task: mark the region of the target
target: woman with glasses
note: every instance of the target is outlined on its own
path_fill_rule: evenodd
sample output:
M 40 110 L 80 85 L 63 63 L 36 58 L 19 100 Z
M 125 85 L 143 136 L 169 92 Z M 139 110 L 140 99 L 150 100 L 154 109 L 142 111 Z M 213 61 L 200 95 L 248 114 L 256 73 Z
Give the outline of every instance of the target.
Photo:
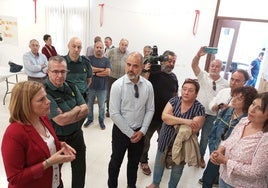
M 268 186 L 267 182 L 268 166 L 268 118 L 268 92 L 266 92 L 258 95 L 249 107 L 247 117 L 241 119 L 232 132 L 229 138 L 222 142 L 217 150 L 212 153 L 210 159 L 213 164 L 220 165 L 220 169 L 219 188 L 245 187 L 258 188 L 263 188 Z
M 160 132 L 158 142 L 158 147 L 155 162 L 153 176 L 153 181 L 151 185 L 147 186 L 147 188 L 155 188 L 159 187 L 166 165 L 161 162 L 161 157 L 163 157 L 166 147 L 174 140 L 175 128 L 176 126 L 185 125 L 189 126 L 192 130 L 192 134 L 196 134 L 202 126 L 205 118 L 205 110 L 201 103 L 196 100 L 197 95 L 200 87 L 198 82 L 193 79 L 186 79 L 183 84 L 180 97 L 177 96 L 170 99 L 166 105 L 163 111 L 162 116 L 163 123 Z M 183 162 L 178 165 L 174 163 L 171 167 L 171 173 L 168 188 L 176 188 L 182 174 L 184 167 L 185 163 Z
M 240 120 L 242 118 L 247 116 L 248 109 L 252 102 L 257 96 L 257 91 L 254 87 L 243 86 L 245 87 L 240 87 L 233 90 L 231 96 L 232 96 L 231 105 L 230 107 L 223 109 L 219 111 L 216 119 L 213 124 L 214 124 L 212 128 L 211 132 L 209 136 L 209 148 L 211 153 L 217 149 L 221 141 L 227 139 L 231 133 L 233 129 Z M 216 165 L 209 161 L 207 166 L 200 181 L 203 183 L 203 188 L 212 188 L 214 183 L 218 184 L 219 169 L 219 165 Z

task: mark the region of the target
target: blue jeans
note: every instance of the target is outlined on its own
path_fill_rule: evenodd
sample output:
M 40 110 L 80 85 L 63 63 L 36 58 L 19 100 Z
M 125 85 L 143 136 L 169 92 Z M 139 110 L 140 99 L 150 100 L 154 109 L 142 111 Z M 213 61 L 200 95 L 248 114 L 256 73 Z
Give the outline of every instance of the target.
M 230 185 L 226 183 L 225 183 L 223 179 L 219 178 L 219 188 L 235 188 Z
M 103 122 L 104 121 L 105 113 L 105 103 L 107 95 L 107 90 L 97 90 L 89 89 L 88 92 L 88 105 L 89 109 L 88 120 L 94 121 L 93 120 L 94 118 L 93 107 L 95 100 L 96 96 L 97 98 L 97 99 L 99 110 L 99 117 L 98 115 L 99 122 Z
M 153 178 L 153 183 L 154 185 L 159 186 L 160 183 L 162 178 L 165 167 L 165 165 L 161 164 L 160 159 L 161 161 L 161 156 L 164 154 L 158 150 L 157 151 L 154 167 Z M 168 185 L 168 188 L 176 188 L 178 183 L 180 179 L 184 168 L 184 164 L 180 164 L 182 165 L 176 165 L 172 166 L 171 171 L 170 177 Z
M 216 116 L 208 115 L 206 113 L 205 120 L 204 125 L 203 125 L 201 133 L 200 146 L 200 151 L 201 157 L 204 157 L 208 143 L 208 141 L 209 135 L 213 126 L 213 123 L 216 118 Z
M 213 187 L 213 183 L 216 181 L 219 176 L 219 170 L 220 166 L 218 165 L 213 164 L 210 160 L 209 160 L 205 170 L 203 174 L 202 180 L 203 178 L 203 183 L 202 188 L 211 188 Z

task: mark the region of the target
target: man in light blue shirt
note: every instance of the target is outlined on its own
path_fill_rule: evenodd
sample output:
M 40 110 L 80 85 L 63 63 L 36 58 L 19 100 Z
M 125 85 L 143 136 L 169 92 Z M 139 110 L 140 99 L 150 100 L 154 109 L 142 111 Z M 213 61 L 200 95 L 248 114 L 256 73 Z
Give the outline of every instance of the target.
M 31 51 L 27 52 L 23 55 L 23 58 L 24 70 L 28 77 L 28 80 L 37 81 L 43 83 L 45 83 L 47 76 L 46 71 L 47 73 L 47 66 L 48 64 L 47 59 L 45 55 L 41 53 L 39 53 L 39 49 L 40 47 L 39 43 L 36 39 L 32 39 L 29 43 L 29 48 L 30 46 Z
M 109 110 L 112 121 L 113 120 L 114 124 L 112 132 L 112 153 L 108 171 L 109 172 L 108 187 L 110 188 L 114 188 L 118 187 L 118 177 L 120 169 L 126 150 L 128 150 L 127 179 L 128 188 L 136 188 L 137 173 L 139 161 L 141 156 L 144 144 L 144 135 L 145 135 L 154 113 L 154 94 L 152 84 L 140 75 L 143 68 L 143 58 L 141 54 L 137 52 L 131 52 L 127 58 L 125 64 L 125 70 L 126 74 L 114 82 L 111 88 L 110 97 L 110 106 Z

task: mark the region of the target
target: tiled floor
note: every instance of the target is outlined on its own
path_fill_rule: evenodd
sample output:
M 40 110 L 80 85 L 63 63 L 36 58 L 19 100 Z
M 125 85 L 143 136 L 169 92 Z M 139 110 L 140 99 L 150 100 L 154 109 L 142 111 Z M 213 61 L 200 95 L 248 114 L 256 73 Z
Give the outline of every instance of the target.
M 112 122 L 110 118 L 105 118 L 106 130 L 101 130 L 98 124 L 97 117 L 97 113 L 98 111 L 96 106 L 94 113 L 95 113 L 95 120 L 94 124 L 87 128 L 83 128 L 85 140 L 87 148 L 87 161 L 86 188 L 103 188 L 107 187 L 107 182 L 108 174 L 107 170 L 110 157 L 111 153 L 111 138 Z M 203 169 L 199 168 L 191 167 L 186 166 L 180 181 L 178 187 L 183 188 L 197 188 L 202 187 L 198 184 L 198 180 L 202 175 Z M 6 105 L 2 105 L 2 101 L 6 87 L 4 82 L 0 82 L 0 120 L 1 124 L 0 133 L 0 142 L 1 142 L 3 134 L 8 124 L 8 120 L 9 116 L 8 107 L 10 95 L 7 96 L 6 101 Z M 137 188 L 144 188 L 152 182 L 152 176 L 145 176 L 139 168 L 138 173 Z M 63 169 L 62 169 L 65 188 L 70 188 L 71 177 L 70 172 L 70 164 L 63 164 Z M 157 145 L 156 141 L 157 137 L 157 134 L 155 134 L 151 141 L 151 148 L 149 152 L 149 164 L 151 168 L 153 168 L 155 153 Z M 126 188 L 126 158 L 121 167 L 119 178 L 119 184 L 118 188 Z M 0 187 L 3 188 L 7 187 L 7 183 L 4 169 L 2 160 L 2 156 L 0 156 Z M 166 169 L 161 183 L 161 188 L 167 188 L 170 171 Z M 20 81 L 25 80 L 26 77 L 20 74 L 19 79 Z

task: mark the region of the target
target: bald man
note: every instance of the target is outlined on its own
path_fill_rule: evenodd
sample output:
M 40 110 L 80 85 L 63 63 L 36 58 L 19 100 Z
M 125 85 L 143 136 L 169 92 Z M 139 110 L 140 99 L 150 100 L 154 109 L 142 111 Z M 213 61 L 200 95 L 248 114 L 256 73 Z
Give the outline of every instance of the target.
M 128 151 L 127 180 L 127 187 L 132 188 L 136 188 L 137 173 L 139 161 L 143 150 L 144 142 L 144 136 L 146 133 L 154 113 L 154 94 L 152 84 L 146 79 L 141 76 L 140 75 L 143 69 L 143 58 L 141 54 L 137 52 L 131 52 L 125 61 L 125 75 L 124 75 L 115 81 L 111 88 L 110 99 L 110 115 L 114 123 L 112 133 L 112 153 L 109 165 L 108 172 L 109 176 L 108 183 L 108 188 L 118 188 L 118 177 L 121 165 L 123 161 L 126 150 Z
M 88 88 L 91 83 L 92 71 L 92 69 L 90 65 L 90 61 L 84 56 L 80 55 L 82 47 L 82 43 L 80 39 L 76 37 L 72 37 L 74 38 L 71 38 L 68 44 L 68 47 L 69 51 L 67 55 L 63 56 L 67 63 L 67 69 L 69 70 L 67 74 L 67 78 L 66 79 L 74 83 L 78 88 L 85 100 L 86 102 L 87 100 L 87 92 Z

